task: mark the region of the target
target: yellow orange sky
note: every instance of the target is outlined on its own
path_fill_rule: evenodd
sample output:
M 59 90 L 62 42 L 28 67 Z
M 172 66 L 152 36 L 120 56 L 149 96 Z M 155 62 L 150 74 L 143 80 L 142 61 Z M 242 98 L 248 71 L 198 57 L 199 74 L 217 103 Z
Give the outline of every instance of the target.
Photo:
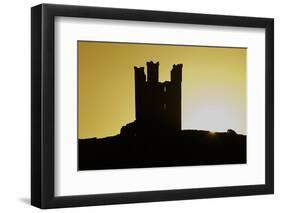
M 232 48 L 189 46 L 161 45 L 99 42 L 78 41 L 78 138 L 104 137 L 118 134 L 122 126 L 135 120 L 134 73 L 133 66 L 146 66 L 146 62 L 151 60 L 155 62 L 159 61 L 160 65 L 159 70 L 160 81 L 170 81 L 170 71 L 173 64 L 183 63 L 182 94 L 182 129 L 199 129 L 213 131 L 225 131 L 228 129 L 232 129 L 241 134 L 246 134 L 246 55 L 247 49 L 243 48 Z

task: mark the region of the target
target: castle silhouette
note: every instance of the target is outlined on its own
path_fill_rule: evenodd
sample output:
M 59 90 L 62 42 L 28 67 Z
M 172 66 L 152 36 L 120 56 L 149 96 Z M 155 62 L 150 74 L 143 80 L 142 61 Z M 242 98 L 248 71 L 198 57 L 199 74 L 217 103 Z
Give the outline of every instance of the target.
M 246 136 L 237 134 L 233 129 L 226 132 L 217 132 L 211 135 L 209 131 L 199 130 L 181 130 L 181 91 L 183 64 L 173 64 L 170 74 L 170 81 L 159 82 L 159 62 L 155 63 L 151 61 L 146 63 L 147 67 L 147 76 L 143 67 L 134 67 L 135 87 L 135 121 L 124 125 L 120 130 L 120 134 L 103 138 L 99 138 L 79 139 L 78 146 L 78 170 L 116 169 L 121 168 L 165 167 L 170 166 L 211 165 L 224 164 L 231 164 L 246 163 Z
M 152 135 L 150 134 L 159 135 L 166 135 L 177 134 L 181 129 L 181 92 L 182 70 L 183 66 L 182 64 L 174 65 L 171 71 L 171 81 L 159 82 L 159 62 L 155 63 L 151 61 L 147 63 L 147 77 L 145 74 L 144 67 L 134 67 L 135 83 L 135 113 L 136 121 L 121 128 L 121 134 L 130 135 Z

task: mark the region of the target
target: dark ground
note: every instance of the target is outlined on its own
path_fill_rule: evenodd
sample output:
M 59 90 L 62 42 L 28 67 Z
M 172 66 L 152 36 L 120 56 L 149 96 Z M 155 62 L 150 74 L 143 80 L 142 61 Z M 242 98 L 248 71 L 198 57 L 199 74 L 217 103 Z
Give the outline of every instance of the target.
M 177 136 L 155 137 L 142 137 L 118 135 L 100 139 L 95 138 L 89 139 L 79 139 L 78 146 L 78 170 L 118 169 L 124 168 L 166 167 L 173 166 L 210 165 L 223 164 L 237 164 L 246 163 L 246 136 L 237 134 L 232 132 L 216 133 L 211 133 L 207 131 L 191 130 L 182 130 Z

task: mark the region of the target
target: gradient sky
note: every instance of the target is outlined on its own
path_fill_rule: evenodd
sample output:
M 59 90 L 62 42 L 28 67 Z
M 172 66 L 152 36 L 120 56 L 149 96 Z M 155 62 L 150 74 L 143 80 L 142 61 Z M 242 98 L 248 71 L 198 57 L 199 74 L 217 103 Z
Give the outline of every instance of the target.
M 227 129 L 232 129 L 241 134 L 246 134 L 246 48 L 232 48 L 189 46 L 163 45 L 136 44 L 122 43 L 78 41 L 78 137 L 81 138 L 103 137 L 115 135 L 119 133 L 122 126 L 135 120 L 134 72 L 134 66 L 146 66 L 146 62 L 151 60 L 155 62 L 159 61 L 159 75 L 160 81 L 170 81 L 170 71 L 173 64 L 183 64 L 182 92 L 182 129 L 197 129 L 213 131 L 227 131 Z

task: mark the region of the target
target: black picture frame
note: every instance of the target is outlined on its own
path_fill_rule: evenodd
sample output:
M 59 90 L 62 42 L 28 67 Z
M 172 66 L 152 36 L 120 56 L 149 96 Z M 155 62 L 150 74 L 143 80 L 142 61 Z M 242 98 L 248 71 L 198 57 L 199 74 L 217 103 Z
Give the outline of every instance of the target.
M 31 204 L 42 209 L 53 208 L 97 205 L 131 203 L 206 198 L 268 194 L 274 193 L 274 20 L 270 18 L 264 18 L 233 16 L 200 14 L 172 12 L 108 8 L 96 7 L 42 4 L 31 8 Z M 55 185 L 54 154 L 55 145 L 54 134 L 55 110 L 54 106 L 55 102 L 54 67 L 54 21 L 57 16 L 109 19 L 154 22 L 230 26 L 258 28 L 264 28 L 266 33 L 265 63 L 265 92 L 266 96 L 265 141 L 265 184 L 256 185 L 231 186 L 207 188 L 153 191 L 105 194 L 62 196 L 56 197 L 54 193 Z

